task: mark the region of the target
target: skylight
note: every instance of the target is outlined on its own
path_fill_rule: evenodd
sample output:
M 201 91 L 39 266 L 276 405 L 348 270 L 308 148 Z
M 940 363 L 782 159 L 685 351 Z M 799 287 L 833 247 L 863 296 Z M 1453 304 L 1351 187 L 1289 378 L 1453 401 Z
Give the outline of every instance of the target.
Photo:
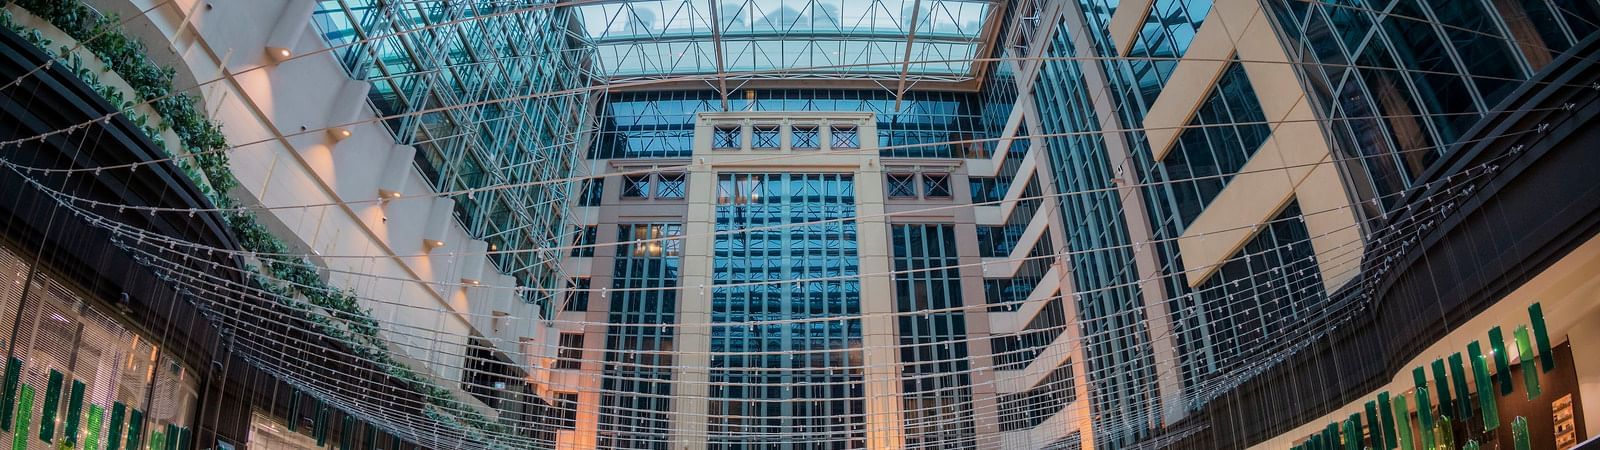
M 715 40 L 721 39 L 723 70 L 731 78 L 857 78 L 880 79 L 898 78 L 903 68 L 910 77 L 962 80 L 972 74 L 972 61 L 982 50 L 981 33 L 993 7 L 989 1 L 917 0 L 645 0 L 579 6 L 584 30 L 596 49 L 601 74 L 616 79 L 693 75 L 715 75 L 718 71 Z M 904 68 L 908 44 L 910 65 Z M 711 23 L 721 24 L 714 33 Z

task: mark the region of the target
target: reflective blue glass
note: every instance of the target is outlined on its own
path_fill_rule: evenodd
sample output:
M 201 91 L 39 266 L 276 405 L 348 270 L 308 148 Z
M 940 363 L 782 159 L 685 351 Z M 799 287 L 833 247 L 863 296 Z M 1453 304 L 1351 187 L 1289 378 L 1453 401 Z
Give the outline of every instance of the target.
M 600 410 L 599 445 L 604 448 L 666 449 L 671 424 L 672 378 L 676 330 L 677 290 L 672 288 L 679 285 L 682 225 L 677 223 L 618 224 L 612 288 L 610 298 Z
M 898 320 L 901 390 L 907 448 L 970 448 L 977 446 L 972 401 L 970 366 L 966 328 L 966 315 L 963 309 L 955 229 L 951 224 L 895 224 L 891 231 L 895 274 L 894 278 Z
M 711 301 L 710 448 L 720 449 L 759 445 L 765 448 L 812 448 L 811 444 L 794 437 L 812 435 L 837 439 L 841 436 L 864 445 L 865 433 L 861 425 L 864 416 L 860 288 L 855 222 L 838 220 L 855 216 L 854 180 L 849 174 L 765 174 L 719 174 L 713 254 Z

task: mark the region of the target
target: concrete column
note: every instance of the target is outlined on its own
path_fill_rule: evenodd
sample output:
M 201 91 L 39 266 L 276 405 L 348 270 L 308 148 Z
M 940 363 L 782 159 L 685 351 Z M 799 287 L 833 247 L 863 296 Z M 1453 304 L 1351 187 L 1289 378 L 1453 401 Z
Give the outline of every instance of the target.
M 715 205 L 717 190 L 717 174 L 709 165 L 691 165 L 688 173 L 689 193 L 681 269 L 682 281 L 677 319 L 680 325 L 675 343 L 679 353 L 674 374 L 671 441 L 675 450 L 697 450 L 706 448 L 710 356 L 711 314 L 710 292 L 714 238 Z M 709 152 L 709 139 L 706 147 Z
M 861 279 L 860 310 L 864 318 L 862 322 L 865 372 L 866 420 L 868 447 L 874 449 L 901 449 L 904 443 L 898 355 L 898 337 L 894 316 L 896 309 L 890 276 L 868 276 Z M 888 231 L 884 203 L 883 169 L 875 151 L 861 151 L 862 164 L 855 175 L 859 269 L 862 274 L 882 274 L 892 270 Z M 863 130 L 863 149 L 876 148 L 875 130 Z M 874 137 L 869 143 L 866 137 Z

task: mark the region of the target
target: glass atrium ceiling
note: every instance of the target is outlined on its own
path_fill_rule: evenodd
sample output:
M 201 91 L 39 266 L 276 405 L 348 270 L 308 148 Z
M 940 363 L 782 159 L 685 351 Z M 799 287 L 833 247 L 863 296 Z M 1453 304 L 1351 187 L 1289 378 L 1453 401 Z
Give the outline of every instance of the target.
M 964 81 L 973 77 L 973 59 L 986 50 L 983 31 L 994 7 L 991 1 L 935 0 L 645 0 L 578 5 L 584 30 L 596 50 L 600 75 L 616 80 L 649 79 L 673 76 L 718 75 L 718 51 L 720 42 L 721 72 L 734 79 L 899 79 L 903 69 L 910 80 Z

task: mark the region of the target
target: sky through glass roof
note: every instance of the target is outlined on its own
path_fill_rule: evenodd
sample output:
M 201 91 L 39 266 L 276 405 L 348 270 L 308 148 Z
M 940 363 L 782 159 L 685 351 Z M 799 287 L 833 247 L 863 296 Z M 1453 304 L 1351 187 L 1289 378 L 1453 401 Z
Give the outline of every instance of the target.
M 896 79 L 904 68 L 910 78 L 960 81 L 971 77 L 974 59 L 983 49 L 983 31 L 994 5 L 988 1 L 928 0 L 650 0 L 579 5 L 585 33 L 595 46 L 600 74 L 615 79 L 718 74 L 716 41 L 721 41 L 722 71 L 732 78 L 828 78 Z

